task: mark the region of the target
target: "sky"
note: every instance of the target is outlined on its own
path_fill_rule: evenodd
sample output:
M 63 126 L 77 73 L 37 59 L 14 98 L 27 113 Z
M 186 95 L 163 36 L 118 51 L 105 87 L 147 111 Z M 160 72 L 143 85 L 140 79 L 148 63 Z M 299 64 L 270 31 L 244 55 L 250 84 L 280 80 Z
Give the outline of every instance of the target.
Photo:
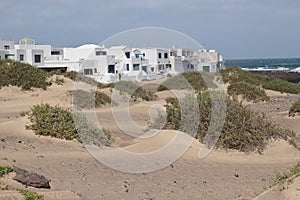
M 40 44 L 50 44 L 56 47 L 74 47 L 88 43 L 98 44 L 114 35 L 127 30 L 145 27 L 160 27 L 164 30 L 174 30 L 190 37 L 207 49 L 216 49 L 226 58 L 273 58 L 300 57 L 300 0 L 294 0 L 176 0 L 59 0 L 0 0 L 0 38 L 4 40 L 11 39 L 15 41 L 25 37 L 33 38 Z M 167 39 L 174 40 L 174 44 L 180 45 L 176 33 L 173 39 L 172 35 Z M 140 34 L 135 41 L 146 42 L 142 39 L 144 34 Z M 167 40 L 161 39 L 162 44 Z M 152 38 L 156 34 L 150 34 Z

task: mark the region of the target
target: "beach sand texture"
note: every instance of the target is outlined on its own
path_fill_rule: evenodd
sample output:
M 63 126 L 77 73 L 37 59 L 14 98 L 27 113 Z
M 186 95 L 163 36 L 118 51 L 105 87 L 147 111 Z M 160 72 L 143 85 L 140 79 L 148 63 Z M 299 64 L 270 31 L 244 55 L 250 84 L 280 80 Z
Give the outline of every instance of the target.
M 300 160 L 300 152 L 284 141 L 272 141 L 262 155 L 254 153 L 243 153 L 231 150 L 215 150 L 204 159 L 198 159 L 198 152 L 202 145 L 195 140 L 184 155 L 171 165 L 158 171 L 141 174 L 134 174 L 119 172 L 104 165 L 89 154 L 82 144 L 76 141 L 69 141 L 35 135 L 32 131 L 24 129 L 28 119 L 23 117 L 18 114 L 36 104 L 45 103 L 70 107 L 72 100 L 67 91 L 73 90 L 74 83 L 66 78 L 63 86 L 54 84 L 46 90 L 35 89 L 31 91 L 23 91 L 15 87 L 5 87 L 0 90 L 0 137 L 5 139 L 5 142 L 0 142 L 0 165 L 14 165 L 43 175 L 51 180 L 51 190 L 30 189 L 44 195 L 46 199 L 76 199 L 97 200 L 101 199 L 108 200 L 127 199 L 134 200 L 153 199 L 157 200 L 174 199 L 186 200 L 195 199 L 217 200 L 238 199 L 252 199 L 265 190 L 264 188 L 269 186 L 271 179 L 275 174 L 275 170 L 280 171 L 285 171 Z M 123 134 L 114 121 L 110 108 L 106 106 L 96 110 L 100 124 L 111 131 L 116 140 L 116 144 L 129 151 L 140 153 L 152 152 L 167 144 L 174 137 L 175 131 L 162 131 L 149 139 L 135 139 Z M 295 97 L 290 95 L 267 91 L 272 98 L 281 100 L 273 109 L 266 104 L 261 103 L 253 107 L 267 112 L 276 122 L 293 129 L 300 135 L 300 128 L 299 117 L 293 118 L 287 118 L 287 108 L 291 103 L 290 99 Z M 157 93 L 159 99 L 153 102 L 141 102 L 132 105 L 130 109 L 132 118 L 140 125 L 146 125 L 149 121 L 148 110 L 154 104 L 163 105 L 166 97 L 172 95 L 168 91 Z M 281 192 L 274 188 L 255 198 L 259 200 L 270 199 L 299 199 L 300 191 L 300 179 L 296 178 L 289 188 Z M 0 191 L 0 200 L 6 200 L 23 199 L 18 192 L 11 191 Z M 11 188 L 25 188 L 22 185 L 12 180 L 13 174 L 0 179 L 0 183 L 7 185 Z

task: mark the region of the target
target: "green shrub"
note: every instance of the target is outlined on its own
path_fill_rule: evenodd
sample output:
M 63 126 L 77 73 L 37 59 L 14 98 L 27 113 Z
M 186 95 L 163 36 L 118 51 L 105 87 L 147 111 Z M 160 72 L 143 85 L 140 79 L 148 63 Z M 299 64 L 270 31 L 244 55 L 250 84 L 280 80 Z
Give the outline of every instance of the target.
M 58 85 L 63 85 L 64 81 L 64 79 L 60 78 L 58 78 L 57 75 L 54 82 Z
M 53 107 L 48 104 L 41 104 L 39 105 L 35 105 L 31 110 L 27 112 L 27 115 L 30 120 L 31 124 L 26 126 L 26 128 L 32 130 L 35 134 L 54 137 L 69 140 L 77 139 L 78 141 L 86 143 L 92 143 L 98 145 L 105 144 L 105 145 L 109 144 L 108 138 L 111 137 L 107 131 L 100 130 L 93 124 L 88 121 L 83 115 L 79 114 L 73 114 L 67 109 L 62 108 L 58 106 Z
M 168 90 L 172 89 L 176 89 L 180 90 L 181 89 L 192 89 L 199 92 L 200 91 L 204 91 L 208 89 L 209 88 L 216 88 L 216 86 L 214 82 L 213 83 L 214 76 L 215 75 L 211 73 L 199 72 L 185 72 L 183 73 L 170 78 L 165 81 L 158 87 L 158 91 Z
M 13 171 L 13 169 L 11 167 L 7 166 L 0 166 L 0 177 L 1 177 Z
M 287 185 L 293 182 L 294 179 L 300 175 L 300 162 L 297 163 L 297 164 L 290 168 L 290 170 L 286 172 L 281 173 L 277 172 L 275 175 L 275 176 L 272 181 L 272 184 L 269 186 L 272 187 L 276 185 L 277 185 L 281 186 L 280 190 L 284 190 L 285 188 L 285 184 Z
M 266 93 L 265 90 L 262 89 L 257 86 L 244 82 L 234 82 L 229 85 L 227 91 L 229 96 L 242 96 L 242 98 L 248 101 L 258 102 L 261 101 L 268 101 L 269 99 L 269 98 Z
M 32 88 L 39 88 L 46 89 L 50 84 L 50 83 L 46 81 L 49 75 L 44 71 L 28 64 L 21 63 L 16 61 L 8 60 L 0 60 L 0 88 L 6 86 L 10 86 L 8 85 L 20 87 L 24 90 L 28 90 Z
M 115 83 L 106 83 L 108 84 L 102 83 L 98 83 L 97 86 L 98 89 L 110 88 L 114 88 L 115 87 Z
M 300 113 L 300 97 L 298 100 L 294 102 L 289 111 L 289 116 L 293 116 L 293 117 L 298 113 Z
M 39 193 L 34 192 L 24 189 L 17 189 L 17 191 L 23 195 L 25 199 L 26 200 L 44 200 L 44 197 L 40 195 L 37 194 Z
M 223 126 L 221 134 L 217 143 L 216 142 L 216 147 L 234 149 L 245 152 L 250 151 L 256 151 L 261 152 L 265 147 L 268 141 L 272 139 L 284 139 L 297 148 L 296 142 L 297 138 L 294 132 L 288 129 L 282 128 L 270 121 L 270 120 L 264 113 L 252 111 L 251 109 L 242 105 L 241 103 L 226 97 L 225 99 L 227 106 L 224 126 Z M 212 139 L 213 137 L 214 130 L 218 130 L 219 123 L 222 119 L 222 113 L 225 109 L 220 102 L 213 118 L 212 113 L 211 95 L 215 95 L 218 102 L 223 100 L 217 94 L 206 92 L 197 95 L 197 102 L 199 106 L 200 116 L 197 131 L 196 138 L 203 142 L 209 127 Z M 182 130 L 181 126 L 182 122 L 182 116 L 186 116 L 187 113 L 182 114 L 179 102 L 191 102 L 191 97 L 185 97 L 179 101 L 172 97 L 168 99 L 168 103 L 166 106 L 166 110 L 167 118 L 164 127 L 166 129 L 180 130 L 188 133 L 187 130 Z M 190 122 L 191 126 L 195 126 L 197 124 L 195 123 Z M 190 108 L 191 112 L 196 109 Z M 183 106 L 187 105 L 192 103 L 186 103 Z M 155 120 L 159 122 L 164 120 Z
M 240 82 L 245 82 L 249 84 L 257 86 L 261 86 L 262 88 L 276 91 L 289 93 L 294 94 L 300 94 L 300 85 L 288 82 L 280 79 L 276 79 L 265 76 L 264 76 L 247 71 L 243 70 L 239 67 L 230 67 L 220 71 L 223 81 L 230 84 Z
M 80 109 L 86 108 L 85 109 L 97 108 L 102 106 L 106 104 L 110 104 L 111 103 L 111 99 L 110 96 L 109 96 L 104 93 L 98 91 L 94 92 L 90 92 L 82 90 L 77 90 L 73 91 L 70 91 L 70 93 L 73 97 L 73 105 Z
M 140 98 L 146 101 L 152 101 L 157 99 L 157 97 L 152 91 L 148 91 L 139 86 L 138 84 L 132 81 L 120 81 L 115 84 L 115 89 L 120 91 L 120 93 L 126 93 L 132 96 L 130 97 L 133 98 L 135 100 L 138 98 Z

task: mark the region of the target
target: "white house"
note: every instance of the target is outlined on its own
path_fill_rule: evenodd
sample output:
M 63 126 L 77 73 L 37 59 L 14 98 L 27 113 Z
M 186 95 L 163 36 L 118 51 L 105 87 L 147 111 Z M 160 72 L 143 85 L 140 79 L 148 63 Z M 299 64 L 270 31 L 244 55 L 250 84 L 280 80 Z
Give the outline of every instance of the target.
M 52 48 L 51 45 L 36 45 L 34 40 L 29 38 L 24 38 L 19 41 L 19 44 L 14 46 L 15 50 L 15 60 L 22 62 L 27 63 L 34 66 L 43 66 L 47 58 L 50 57 Z
M 168 49 L 158 48 L 139 48 L 140 51 L 149 62 L 150 68 L 149 73 L 152 74 L 165 74 L 170 70 L 171 66 L 171 64 L 169 58 L 169 51 Z
M 14 59 L 14 41 L 10 41 L 0 40 L 0 59 Z
M 219 70 L 224 68 L 224 61 L 222 56 L 215 50 L 208 50 L 204 49 L 206 50 L 200 50 L 198 51 L 199 69 L 200 67 L 201 71 L 210 72 L 215 72 Z
M 148 61 L 144 56 L 139 49 L 136 49 L 132 50 L 131 48 L 121 45 L 123 46 L 113 46 L 109 48 L 106 49 L 108 55 L 114 55 L 116 60 L 116 73 L 120 75 L 119 76 L 121 80 L 133 80 L 140 81 L 144 79 L 147 79 L 149 70 L 149 65 Z

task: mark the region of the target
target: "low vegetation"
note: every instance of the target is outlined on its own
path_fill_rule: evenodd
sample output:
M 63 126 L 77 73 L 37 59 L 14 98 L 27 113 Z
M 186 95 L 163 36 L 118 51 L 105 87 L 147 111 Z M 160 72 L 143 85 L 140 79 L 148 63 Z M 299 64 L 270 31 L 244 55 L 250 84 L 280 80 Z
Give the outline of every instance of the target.
M 223 81 L 230 84 L 240 82 L 245 82 L 251 85 L 262 87 L 262 88 L 281 92 L 283 93 L 300 94 L 300 85 L 292 83 L 279 79 L 272 78 L 265 76 L 264 76 L 247 71 L 240 69 L 242 68 L 236 67 L 230 67 L 220 71 Z
M 126 93 L 130 95 L 134 100 L 137 100 L 139 98 L 146 101 L 152 101 L 157 99 L 157 96 L 153 93 L 155 92 L 146 90 L 138 85 L 138 84 L 132 81 L 121 81 L 115 84 L 115 89 L 119 91 L 121 92 L 119 93 Z
M 192 98 L 188 96 L 179 100 L 173 97 L 167 99 L 166 112 L 166 122 L 163 126 L 164 129 L 180 130 L 189 134 L 189 127 L 197 126 L 196 129 L 196 134 L 192 133 L 192 136 L 197 137 L 202 143 L 209 130 L 210 132 L 210 137 L 214 138 L 214 130 L 217 130 L 220 126 L 218 122 L 223 122 L 220 120 L 224 120 L 224 124 L 221 128 L 221 134 L 216 145 L 217 148 L 234 149 L 245 152 L 252 151 L 262 152 L 268 142 L 268 141 L 276 139 L 284 139 L 297 148 L 296 142 L 297 138 L 295 133 L 288 129 L 282 128 L 272 122 L 268 118 L 264 113 L 256 112 L 247 107 L 244 106 L 239 102 L 228 97 L 220 98 L 217 96 L 223 96 L 215 92 L 204 92 L 198 94 L 196 101 L 199 106 L 199 114 L 192 115 L 196 111 Z M 220 102 L 216 104 L 218 108 L 216 112 L 212 114 L 212 95 L 215 95 L 214 99 Z M 226 103 L 227 109 L 220 103 L 223 99 Z M 200 118 L 198 122 L 195 122 L 196 116 L 200 114 Z M 182 114 L 182 107 L 189 111 Z M 225 111 L 226 115 L 223 119 L 221 111 Z M 151 124 L 153 127 L 162 125 Z M 181 126 L 184 122 L 188 126 Z M 155 122 L 164 121 L 159 119 Z
M 27 200 L 44 200 L 44 197 L 43 196 L 38 194 L 39 193 L 34 192 L 24 189 L 17 189 L 18 192 L 23 195 L 24 199 Z
M 214 82 L 213 83 L 214 75 L 215 74 L 202 72 L 203 73 L 197 72 L 185 72 L 183 73 L 170 78 L 165 81 L 158 87 L 158 91 L 176 89 L 180 90 L 181 89 L 192 89 L 199 92 L 207 90 L 209 88 L 216 88 L 216 86 Z
M 84 82 L 88 84 L 95 85 L 97 85 L 97 82 L 93 79 L 89 77 L 85 76 L 81 73 L 73 71 L 68 71 L 70 72 L 66 72 L 62 73 L 62 75 L 74 81 L 79 82 Z
M 94 144 L 99 146 L 103 145 L 109 145 L 111 137 L 109 132 L 105 130 L 101 130 L 97 128 L 94 124 L 88 121 L 83 115 L 77 114 L 73 114 L 70 110 L 57 106 L 53 107 L 48 104 L 40 104 L 32 107 L 31 110 L 26 112 L 26 114 L 30 120 L 31 124 L 26 126 L 27 129 L 33 130 L 34 133 L 38 135 L 49 136 L 69 140 L 77 139 L 80 142 L 87 144 Z
M 0 166 L 0 177 L 2 177 L 7 174 L 13 171 L 13 169 L 11 167 L 7 166 Z
M 73 97 L 73 105 L 80 109 L 86 109 L 97 108 L 107 104 L 111 104 L 112 101 L 110 97 L 104 93 L 98 91 L 94 92 L 91 92 L 83 90 L 73 90 L 75 91 L 70 91 L 70 93 Z
M 300 98 L 295 102 L 293 103 L 289 111 L 289 116 L 292 117 L 290 116 L 294 117 L 297 113 L 300 113 Z
M 0 60 L 0 89 L 1 87 L 10 86 L 15 86 L 20 87 L 24 90 L 28 90 L 34 88 L 41 88 L 45 90 L 51 83 L 46 81 L 50 75 L 46 72 L 30 65 L 15 61 L 9 60 Z
M 281 191 L 287 188 L 289 184 L 291 184 L 294 180 L 294 179 L 300 175 L 300 162 L 297 163 L 297 164 L 290 168 L 290 170 L 286 172 L 281 173 L 277 172 L 276 173 L 274 179 L 273 177 L 272 184 L 269 186 L 272 187 L 278 185 L 279 185 Z
M 98 83 L 97 86 L 98 89 L 110 88 L 114 88 L 115 87 L 115 83 Z
M 257 86 L 244 82 L 235 82 L 231 84 L 230 84 L 227 89 L 228 95 L 233 96 L 240 96 L 245 100 L 255 102 L 264 101 L 268 101 L 269 99 L 269 98 L 264 90 Z

